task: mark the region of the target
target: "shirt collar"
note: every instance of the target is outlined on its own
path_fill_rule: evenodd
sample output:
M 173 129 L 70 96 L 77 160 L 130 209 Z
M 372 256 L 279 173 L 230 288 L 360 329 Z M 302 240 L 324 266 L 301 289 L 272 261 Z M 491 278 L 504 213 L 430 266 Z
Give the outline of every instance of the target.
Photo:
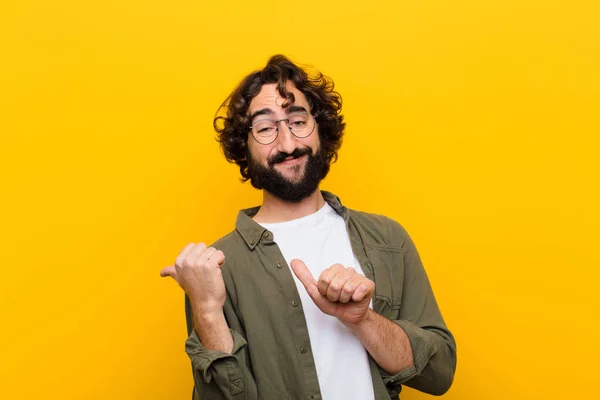
M 236 230 L 242 237 L 250 249 L 253 250 L 261 240 L 272 242 L 273 238 L 273 234 L 252 219 L 252 218 L 258 211 L 260 207 L 256 206 L 251 208 L 243 209 L 239 211 L 236 222 Z M 332 193 L 325 191 L 321 191 L 325 201 L 347 222 L 348 218 L 348 209 L 342 205 L 340 198 Z

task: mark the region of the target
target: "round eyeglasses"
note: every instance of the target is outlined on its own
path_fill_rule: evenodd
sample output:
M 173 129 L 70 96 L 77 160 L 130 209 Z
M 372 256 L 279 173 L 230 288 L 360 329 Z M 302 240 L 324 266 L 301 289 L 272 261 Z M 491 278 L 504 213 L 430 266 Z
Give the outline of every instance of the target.
M 271 144 L 277 139 L 279 131 L 279 123 L 284 121 L 293 135 L 299 138 L 305 138 L 311 135 L 315 128 L 316 124 L 315 117 L 307 112 L 291 113 L 288 118 L 277 120 L 266 118 L 257 119 L 250 127 L 254 139 L 259 143 L 265 145 Z

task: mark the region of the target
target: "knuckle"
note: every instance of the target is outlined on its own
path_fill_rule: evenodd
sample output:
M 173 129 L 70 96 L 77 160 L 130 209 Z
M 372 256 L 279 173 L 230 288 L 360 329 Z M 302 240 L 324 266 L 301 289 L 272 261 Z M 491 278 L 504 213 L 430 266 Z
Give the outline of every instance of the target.
M 327 287 L 323 285 L 318 285 L 318 290 L 321 295 L 326 295 L 327 293 Z
M 194 266 L 198 268 L 202 268 L 206 266 L 206 262 L 205 260 L 197 259 L 194 262 Z

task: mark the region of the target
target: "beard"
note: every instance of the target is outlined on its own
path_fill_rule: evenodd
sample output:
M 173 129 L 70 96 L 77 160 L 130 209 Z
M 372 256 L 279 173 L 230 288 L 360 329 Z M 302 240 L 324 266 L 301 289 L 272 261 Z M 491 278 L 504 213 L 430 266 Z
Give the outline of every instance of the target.
M 263 189 L 273 195 L 285 201 L 297 203 L 309 196 L 317 189 L 320 182 L 327 174 L 329 170 L 329 163 L 321 147 L 314 155 L 309 147 L 295 149 L 291 154 L 283 153 L 278 153 L 269 159 L 266 167 L 249 155 L 248 160 L 248 172 L 252 186 L 258 189 Z M 285 177 L 274 168 L 275 164 L 283 161 L 290 156 L 295 159 L 307 155 L 307 160 L 304 167 L 304 172 L 299 180 L 293 181 Z M 295 165 L 290 167 L 297 175 L 301 170 L 303 165 Z

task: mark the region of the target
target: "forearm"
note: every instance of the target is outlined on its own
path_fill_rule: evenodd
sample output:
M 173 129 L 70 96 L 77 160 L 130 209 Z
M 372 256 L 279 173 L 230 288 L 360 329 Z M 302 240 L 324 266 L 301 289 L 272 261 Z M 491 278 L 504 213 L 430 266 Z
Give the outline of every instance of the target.
M 186 294 L 185 300 L 186 316 L 189 337 L 186 341 L 186 351 L 192 362 L 192 367 L 195 389 L 194 399 L 249 400 L 258 400 L 257 388 L 252 373 L 248 366 L 245 333 L 229 302 L 226 302 L 221 313 L 203 313 L 201 308 L 194 304 Z
M 239 333 L 233 330 L 228 331 L 233 338 L 233 345 L 232 354 L 226 353 L 219 350 L 208 350 L 199 339 L 194 329 L 186 341 L 186 351 L 192 362 L 192 370 L 194 379 L 195 393 L 194 399 L 234 400 L 257 400 L 258 396 L 256 384 L 252 374 L 247 365 L 247 355 L 244 349 L 246 343 Z
M 216 350 L 231 354 L 233 347 L 233 339 L 229 329 L 229 327 L 222 311 L 217 313 L 204 313 L 201 307 L 195 306 L 192 302 L 192 307 L 194 319 L 194 327 L 199 338 L 204 347 L 209 350 Z
M 456 345 L 450 332 L 443 326 L 434 327 L 427 323 L 427 329 L 419 327 L 406 320 L 395 321 L 407 334 L 414 350 L 414 356 L 415 368 L 409 368 L 404 376 L 394 378 L 403 384 L 424 392 L 436 395 L 442 395 L 449 389 L 453 381 L 456 364 Z
M 393 322 L 369 309 L 363 320 L 356 324 L 345 324 L 360 340 L 369 353 L 381 368 L 392 375 L 396 374 L 414 365 L 413 354 L 408 337 L 403 329 Z

